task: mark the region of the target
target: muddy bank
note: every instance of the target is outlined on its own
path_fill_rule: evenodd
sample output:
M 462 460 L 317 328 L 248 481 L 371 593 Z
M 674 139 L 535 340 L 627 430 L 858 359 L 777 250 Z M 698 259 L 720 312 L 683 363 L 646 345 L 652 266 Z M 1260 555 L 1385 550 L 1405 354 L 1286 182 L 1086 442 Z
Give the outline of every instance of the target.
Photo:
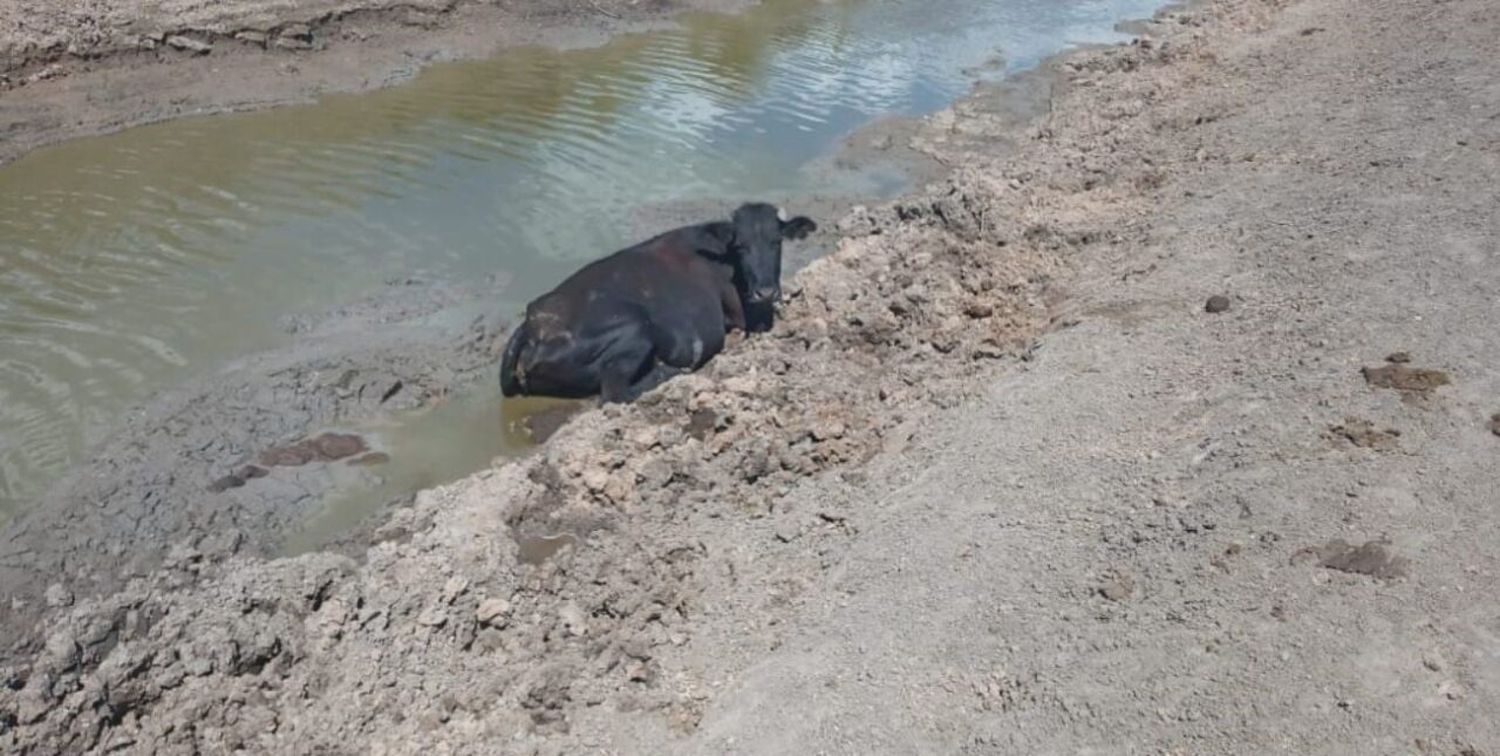
M 0 533 L 0 593 L 5 605 L 0 626 L 10 642 L 4 654 L 16 654 L 30 624 L 47 605 L 107 593 L 156 568 L 170 544 L 187 543 L 212 560 L 240 553 L 270 555 L 286 535 L 305 522 L 323 496 L 337 489 L 369 485 L 380 473 L 382 452 L 356 436 L 328 433 L 374 415 L 425 406 L 490 375 L 508 329 L 496 301 L 506 287 L 503 276 L 483 284 L 457 285 L 401 280 L 366 298 L 319 315 L 286 317 L 282 325 L 296 337 L 289 347 L 239 359 L 211 375 L 166 392 L 127 415 L 87 462 L 67 474 L 35 505 Z
M 954 171 L 927 191 L 843 217 L 839 249 L 790 280 L 781 325 L 631 407 L 589 411 L 564 427 L 540 454 L 425 493 L 378 528 L 364 563 L 326 552 L 278 561 L 238 555 L 216 563 L 188 544 L 114 595 L 58 607 L 35 629 L 41 648 L 0 668 L 0 742 L 10 751 L 334 750 L 559 753 L 598 749 L 638 752 L 1338 752 L 1484 753 L 1499 744 L 1500 670 L 1493 658 L 1497 577 L 1493 483 L 1496 336 L 1495 269 L 1485 254 L 1500 236 L 1487 204 L 1496 167 L 1494 20 L 1483 1 L 1217 0 L 1147 25 L 1145 43 L 1073 55 L 1052 66 L 1058 85 L 1047 112 L 1017 133 L 981 91 L 911 137 Z M 1413 400 L 1360 374 L 1397 350 L 1451 378 Z M 1328 434 L 1353 416 L 1400 432 L 1399 444 L 1357 445 Z M 539 558 L 521 546 L 545 537 L 558 549 Z
M 182 116 L 246 110 L 309 101 L 321 93 L 368 90 L 405 81 L 430 62 L 486 57 L 501 46 L 527 44 L 574 46 L 601 44 L 612 34 L 657 27 L 684 10 L 731 11 L 746 8 L 750 0 L 521 0 L 517 2 L 341 0 L 283 3 L 249 0 L 210 3 L 113 0 L 103 3 L 70 1 L 40 3 L 7 3 L 0 13 L 0 164 L 44 144 Z
M 666 686 L 658 655 L 690 641 L 706 587 L 734 585 L 736 543 L 747 533 L 775 529 L 777 543 L 840 541 L 857 502 L 848 497 L 871 458 L 901 454 L 923 416 L 971 397 L 976 377 L 1028 358 L 1037 337 L 1052 325 L 1053 282 L 1066 271 L 1065 254 L 1094 235 L 1030 216 L 1023 184 L 1050 195 L 1076 184 L 1075 170 L 1049 158 L 1026 173 L 993 172 L 1012 123 L 999 118 L 979 131 L 969 163 L 922 194 L 878 207 L 856 209 L 831 227 L 843 238 L 834 254 L 806 265 L 785 287 L 787 299 L 775 333 L 743 342 L 697 375 L 673 381 L 635 406 L 588 411 L 562 428 L 539 456 L 505 464 L 462 483 L 425 492 L 376 530 L 363 564 L 329 552 L 282 560 L 207 553 L 203 543 L 176 543 L 159 570 L 148 571 L 112 595 L 72 602 L 60 597 L 30 646 L 13 653 L 5 709 L 14 748 L 251 748 L 381 746 L 403 751 L 440 738 L 479 736 L 528 748 L 569 732 L 576 717 L 597 708 L 659 713 L 679 731 L 693 729 L 707 698 Z M 947 112 L 906 137 L 912 148 L 955 158 L 933 146 L 952 138 L 959 120 Z M 834 491 L 817 509 L 789 508 L 792 492 L 813 484 Z M 567 536 L 569 541 L 547 559 L 524 558 L 522 544 Z M 288 706 L 312 689 L 316 700 Z

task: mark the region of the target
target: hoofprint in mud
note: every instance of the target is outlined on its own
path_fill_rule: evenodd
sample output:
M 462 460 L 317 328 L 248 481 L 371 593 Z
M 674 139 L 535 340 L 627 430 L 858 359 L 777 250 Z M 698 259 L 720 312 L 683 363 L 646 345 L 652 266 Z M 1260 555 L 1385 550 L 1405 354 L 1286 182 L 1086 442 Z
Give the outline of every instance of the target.
M 1495 321 L 1496 271 L 1481 253 L 1500 233 L 1476 202 L 1497 171 L 1494 135 L 1481 131 L 1500 94 L 1468 83 L 1497 80 L 1493 15 L 1480 0 L 1217 0 L 1149 26 L 1149 43 L 1071 55 L 1055 67 L 1065 86 L 1018 155 L 1000 160 L 986 149 L 1003 131 L 982 93 L 932 121 L 917 140 L 958 171 L 925 193 L 844 218 L 845 241 L 791 281 L 781 326 L 629 406 L 590 411 L 566 426 L 541 453 L 424 494 L 384 525 L 362 563 L 332 554 L 212 564 L 188 546 L 117 594 L 56 609 L 38 629 L 44 647 L 0 672 L 0 742 L 7 750 L 481 752 L 1272 752 L 1487 753 L 1500 743 L 1500 667 L 1494 660 L 1496 574 L 1492 417 L 1500 390 L 1490 369 L 1499 329 L 1462 328 L 1463 317 Z M 1455 378 L 1416 397 L 1365 382 L 1358 368 L 1415 346 Z M 1346 443 L 1349 412 L 1402 431 L 1398 447 Z M 567 534 L 577 541 L 536 565 L 517 559 L 517 540 Z M 1405 316 L 1425 283 L 1464 305 L 1420 305 L 1421 320 Z M 1446 244 L 1392 207 L 1443 217 Z M 1233 309 L 1205 314 L 1205 297 L 1233 289 Z M 1442 48 L 1451 66 L 1425 65 Z

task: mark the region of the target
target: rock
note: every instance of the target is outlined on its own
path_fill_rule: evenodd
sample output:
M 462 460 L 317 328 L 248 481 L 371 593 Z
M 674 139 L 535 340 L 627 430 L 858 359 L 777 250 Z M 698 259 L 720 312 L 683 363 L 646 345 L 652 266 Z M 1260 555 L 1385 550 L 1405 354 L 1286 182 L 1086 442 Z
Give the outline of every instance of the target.
M 283 35 L 277 37 L 274 43 L 275 48 L 291 51 L 303 51 L 312 49 L 312 44 L 310 40 Z M 400 389 L 400 383 L 393 385 L 392 389 L 388 389 L 389 393 L 385 395 L 385 398 L 392 396 Z
M 650 683 L 654 678 L 654 674 L 649 662 L 636 660 L 629 663 L 626 667 L 626 674 L 628 679 L 633 682 L 646 683 Z
M 559 618 L 572 636 L 584 636 L 587 632 L 586 615 L 575 603 L 568 603 L 559 610 Z
M 170 47 L 197 55 L 201 55 L 208 54 L 212 48 L 210 44 L 193 38 L 180 35 L 173 35 L 166 38 L 165 43 Z
M 971 318 L 978 319 L 987 318 L 992 316 L 994 312 L 993 306 L 987 303 L 981 302 L 971 302 L 965 306 L 964 311 L 967 316 Z
M 824 441 L 843 437 L 846 432 L 846 426 L 842 421 L 836 418 L 821 419 L 814 423 L 811 429 L 811 435 L 817 441 Z
M 1406 576 L 1408 560 L 1390 553 L 1385 542 L 1371 541 L 1357 547 L 1349 544 L 1338 538 L 1320 546 L 1303 548 L 1294 555 L 1294 560 L 1307 555 L 1314 556 L 1320 566 L 1330 569 L 1388 580 Z
M 1408 352 L 1400 351 L 1391 354 L 1386 357 L 1386 361 L 1390 363 L 1403 364 L 1411 362 L 1411 357 Z
M 692 438 L 702 441 L 714 432 L 717 426 L 718 416 L 714 410 L 704 408 L 696 410 L 691 413 L 685 432 Z
M 1214 295 L 1209 298 L 1205 305 L 1205 311 L 1214 314 L 1226 312 L 1231 308 L 1231 301 L 1227 296 L 1221 295 Z
M 641 485 L 648 491 L 661 488 L 669 484 L 674 474 L 671 464 L 661 458 L 655 458 L 644 464 L 637 473 Z
M 599 493 L 603 491 L 610 482 L 610 478 L 607 472 L 597 467 L 593 467 L 583 472 L 582 477 L 582 481 L 585 487 L 592 493 Z
M 1392 363 L 1379 367 L 1364 367 L 1361 371 L 1366 381 L 1372 386 L 1380 388 L 1390 388 L 1411 395 L 1425 395 L 1439 387 L 1451 383 L 1451 379 L 1444 371 L 1432 369 L 1410 368 L 1400 363 Z
M 72 605 L 74 601 L 74 595 L 65 587 L 59 583 L 53 583 L 45 590 L 45 599 L 47 606 L 54 608 L 66 607 Z
M 469 585 L 469 581 L 465 578 L 461 576 L 456 575 L 449 578 L 445 584 L 441 594 L 441 598 L 444 603 L 451 604 L 455 599 L 466 591 Z
M 482 624 L 492 627 L 501 627 L 505 625 L 512 607 L 509 601 L 499 598 L 489 598 L 482 601 L 476 611 L 476 620 Z
M 1491 418 L 1489 425 L 1491 431 L 1495 436 L 1500 436 L 1500 412 L 1496 412 Z
M 264 31 L 246 30 L 238 32 L 234 36 L 235 39 L 264 48 L 267 44 L 269 37 Z
M 756 394 L 759 386 L 758 381 L 752 376 L 746 375 L 732 377 L 727 379 L 722 383 L 725 390 L 735 393 L 748 396 Z
M 797 522 L 789 520 L 777 524 L 774 531 L 774 537 L 779 541 L 786 543 L 790 543 L 801 535 L 802 529 L 801 525 Z
M 1117 602 L 1122 602 L 1129 598 L 1133 595 L 1135 584 L 1133 577 L 1126 573 L 1119 573 L 1106 580 L 1098 589 L 1100 594 L 1107 599 Z
M 1331 435 L 1337 439 L 1343 439 L 1358 447 L 1387 451 L 1397 449 L 1400 431 L 1395 429 L 1378 430 L 1371 422 L 1357 418 L 1350 417 L 1345 420 L 1344 424 L 1330 428 Z
M 417 620 L 418 624 L 432 628 L 437 628 L 443 626 L 447 620 L 447 616 L 446 611 L 439 606 L 434 605 L 426 608 L 418 615 Z

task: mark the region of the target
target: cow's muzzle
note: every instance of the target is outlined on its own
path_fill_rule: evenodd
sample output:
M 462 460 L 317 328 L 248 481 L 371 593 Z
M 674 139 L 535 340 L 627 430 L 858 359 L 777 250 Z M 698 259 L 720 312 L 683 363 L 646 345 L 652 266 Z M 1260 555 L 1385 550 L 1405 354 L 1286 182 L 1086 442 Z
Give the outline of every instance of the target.
M 762 304 L 773 303 L 779 299 L 781 293 L 779 287 L 764 287 L 756 290 L 750 293 L 749 302 L 753 304 Z

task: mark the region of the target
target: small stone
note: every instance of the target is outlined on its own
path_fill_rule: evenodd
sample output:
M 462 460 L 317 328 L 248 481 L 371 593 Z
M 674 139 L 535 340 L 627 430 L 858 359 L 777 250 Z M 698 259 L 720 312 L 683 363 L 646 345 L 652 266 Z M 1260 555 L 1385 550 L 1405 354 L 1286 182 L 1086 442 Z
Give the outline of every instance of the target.
M 648 662 L 636 660 L 629 663 L 626 667 L 627 678 L 632 682 L 649 683 L 654 677 L 652 669 Z
M 1205 311 L 1214 314 L 1226 312 L 1231 308 L 1231 301 L 1227 296 L 1221 295 L 1214 295 L 1209 298 L 1205 305 Z
M 280 37 L 309 41 L 312 39 L 312 30 L 307 24 L 299 23 L 293 23 L 287 25 L 281 29 Z
M 268 41 L 268 36 L 264 31 L 248 30 L 238 32 L 234 36 L 235 39 L 264 48 Z
M 443 626 L 447 620 L 446 611 L 438 606 L 429 606 L 422 611 L 417 618 L 417 622 L 425 627 L 436 628 Z
M 725 380 L 723 384 L 724 389 L 731 392 L 748 396 L 757 393 L 758 383 L 754 377 L 745 375 L 731 377 Z
M 800 525 L 793 521 L 787 521 L 778 524 L 775 528 L 774 535 L 777 540 L 788 544 L 800 536 L 802 529 Z
M 47 606 L 54 608 L 66 607 L 72 605 L 74 601 L 74 596 L 68 589 L 59 583 L 53 583 L 45 590 L 45 599 Z
M 203 55 L 208 53 L 213 49 L 211 45 L 203 41 L 180 35 L 174 35 L 166 38 L 165 43 L 170 47 L 197 55 Z
M 982 302 L 972 302 L 965 306 L 964 313 L 971 318 L 978 319 L 987 318 L 993 315 L 994 309 L 992 305 Z
M 1099 589 L 1099 594 L 1112 601 L 1121 602 L 1127 599 L 1134 593 L 1135 581 L 1130 575 L 1122 573 L 1112 577 L 1104 582 Z
M 469 581 L 461 576 L 456 575 L 449 578 L 446 582 L 442 592 L 441 597 L 444 603 L 451 603 L 468 588 Z
M 201 677 L 209 675 L 213 670 L 214 666 L 212 660 L 204 657 L 195 657 L 186 661 L 184 665 L 184 670 L 186 674 L 196 677 Z
M 585 614 L 576 604 L 570 603 L 559 609 L 559 617 L 570 634 L 574 636 L 584 636 L 587 632 L 587 626 Z
M 309 40 L 290 36 L 283 35 L 276 38 L 274 45 L 276 48 L 291 51 L 303 51 L 312 49 L 312 44 Z M 388 395 L 394 395 L 395 391 L 390 391 Z
M 843 437 L 846 432 L 846 428 L 843 422 L 837 419 L 824 419 L 815 423 L 811 429 L 811 433 L 814 439 L 818 441 L 824 441 Z
M 1411 356 L 1408 352 L 1400 351 L 1391 354 L 1386 357 L 1386 361 L 1390 363 L 1401 364 L 1409 363 L 1411 360 Z
M 1500 411 L 1491 416 L 1489 427 L 1492 433 L 1497 436 L 1500 436 Z
M 509 601 L 499 598 L 489 598 L 481 602 L 476 611 L 476 620 L 482 624 L 493 627 L 500 627 L 504 625 L 512 607 Z
M 604 490 L 610 481 L 608 473 L 599 468 L 595 467 L 585 471 L 582 476 L 582 480 L 586 488 L 591 492 L 598 493 Z

